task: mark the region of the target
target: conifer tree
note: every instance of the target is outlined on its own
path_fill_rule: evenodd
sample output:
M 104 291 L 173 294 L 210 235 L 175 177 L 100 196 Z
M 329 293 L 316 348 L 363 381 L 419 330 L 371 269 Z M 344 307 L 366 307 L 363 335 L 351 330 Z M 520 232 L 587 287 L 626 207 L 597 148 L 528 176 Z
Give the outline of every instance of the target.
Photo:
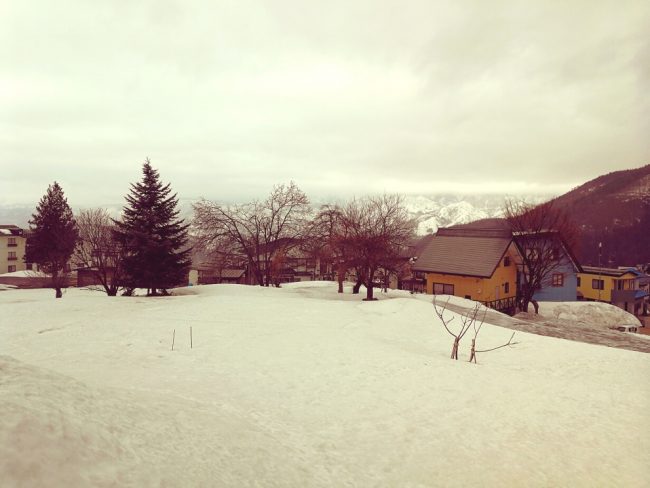
M 147 288 L 148 295 L 167 294 L 167 289 L 186 282 L 190 264 L 189 254 L 190 250 L 187 246 L 187 228 L 182 219 L 178 219 L 179 212 L 176 208 L 178 201 L 176 194 L 171 194 L 170 184 L 163 185 L 160 180 L 158 171 L 152 168 L 148 158 L 143 165 L 143 176 L 142 181 L 131 185 L 130 193 L 126 197 L 127 204 L 123 209 L 122 221 L 116 221 L 115 237 L 125 250 L 123 265 L 125 276 L 123 284 L 127 291 L 136 288 Z
M 78 236 L 78 232 L 72 211 L 67 202 L 62 189 L 58 183 L 54 181 L 54 184 L 49 186 L 47 191 L 40 201 L 30 221 L 30 235 L 27 241 L 26 254 L 25 258 L 27 262 L 38 264 L 39 269 L 50 275 L 52 288 L 56 290 L 56 298 L 62 298 L 62 288 L 67 285 L 66 267 L 75 247 Z

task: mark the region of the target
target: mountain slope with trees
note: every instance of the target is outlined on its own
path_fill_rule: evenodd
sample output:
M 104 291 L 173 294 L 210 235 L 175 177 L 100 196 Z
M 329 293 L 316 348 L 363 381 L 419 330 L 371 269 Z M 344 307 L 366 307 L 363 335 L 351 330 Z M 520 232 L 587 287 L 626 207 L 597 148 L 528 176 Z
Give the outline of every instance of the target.
M 650 164 L 639 168 L 614 172 L 600 176 L 553 200 L 554 205 L 567 211 L 576 224 L 580 226 L 582 234 L 577 251 L 583 264 L 610 266 L 633 265 L 650 262 Z M 598 256 L 598 242 L 602 242 L 602 256 Z

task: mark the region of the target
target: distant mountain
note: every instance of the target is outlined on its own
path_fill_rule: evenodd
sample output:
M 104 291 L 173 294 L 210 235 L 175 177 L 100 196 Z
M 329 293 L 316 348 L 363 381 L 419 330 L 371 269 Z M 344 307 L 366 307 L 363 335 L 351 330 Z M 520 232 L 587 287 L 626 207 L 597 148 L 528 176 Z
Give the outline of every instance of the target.
M 577 252 L 583 264 L 617 266 L 642 264 L 650 262 L 650 164 L 639 168 L 614 172 L 596 178 L 555 199 L 555 204 L 565 209 L 582 230 L 581 248 Z M 598 242 L 603 242 L 600 259 L 598 255 Z
M 446 227 L 454 225 L 463 224 L 487 218 L 501 217 L 505 200 L 513 196 L 502 194 L 465 195 L 440 195 L 411 195 L 405 197 L 405 204 L 407 209 L 418 224 L 418 234 L 422 235 L 435 233 L 439 227 Z M 548 200 L 550 196 L 537 196 L 520 197 L 532 203 L 537 203 Z

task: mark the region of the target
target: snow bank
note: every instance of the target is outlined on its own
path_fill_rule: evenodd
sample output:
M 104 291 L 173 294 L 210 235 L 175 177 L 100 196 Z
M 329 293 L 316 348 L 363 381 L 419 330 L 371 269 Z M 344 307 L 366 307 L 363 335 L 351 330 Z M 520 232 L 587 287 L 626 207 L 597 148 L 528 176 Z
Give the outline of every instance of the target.
M 0 277 L 6 277 L 27 278 L 39 278 L 48 277 L 49 275 L 45 273 L 40 271 L 30 270 L 22 270 L 18 271 L 0 274 Z
M 592 325 L 608 328 L 612 326 L 625 324 L 640 326 L 640 321 L 633 315 L 611 304 L 599 302 L 539 302 L 539 315 L 545 318 L 554 319 L 560 321 L 569 321 L 578 324 Z
M 650 474 L 650 446 L 648 410 L 650 362 L 646 354 L 518 333 L 518 346 L 478 355 L 478 365 L 467 363 L 469 340 L 461 343 L 460 361 L 450 361 L 451 339 L 438 321 L 429 300 L 407 294 L 379 294 L 378 302 L 362 302 L 359 296 L 337 295 L 335 283 L 284 286 L 280 289 L 227 285 L 191 287 L 192 294 L 167 297 L 107 297 L 100 293 L 70 288 L 62 300 L 53 299 L 49 290 L 11 290 L 0 294 L 3 317 L 0 322 L 0 344 L 5 355 L 0 361 L 0 473 L 3 486 L 272 486 L 295 487 L 361 486 L 644 486 Z M 500 345 L 512 332 L 486 323 L 478 339 L 481 349 Z

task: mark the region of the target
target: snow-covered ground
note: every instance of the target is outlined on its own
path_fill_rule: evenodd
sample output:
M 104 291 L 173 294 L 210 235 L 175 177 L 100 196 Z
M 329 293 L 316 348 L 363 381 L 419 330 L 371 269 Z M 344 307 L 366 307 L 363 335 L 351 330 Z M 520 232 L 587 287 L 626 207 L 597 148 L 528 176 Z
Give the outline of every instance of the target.
M 399 293 L 380 294 L 378 303 L 361 302 L 358 296 L 337 295 L 335 283 L 306 283 L 277 289 L 228 285 L 185 288 L 180 297 L 106 297 L 100 293 L 69 288 L 61 300 L 54 300 L 52 290 L 8 290 L 0 293 L 0 476 L 1 486 L 296 486 L 413 486 L 646 486 L 650 475 L 650 355 L 517 332 L 517 346 L 478 355 L 478 364 L 468 364 L 469 339 L 461 344 L 461 361 L 450 361 L 451 338 L 439 323 L 428 300 Z M 486 324 L 479 337 L 479 348 L 490 348 L 508 340 L 512 331 Z M 170 349 L 175 328 L 174 352 Z

